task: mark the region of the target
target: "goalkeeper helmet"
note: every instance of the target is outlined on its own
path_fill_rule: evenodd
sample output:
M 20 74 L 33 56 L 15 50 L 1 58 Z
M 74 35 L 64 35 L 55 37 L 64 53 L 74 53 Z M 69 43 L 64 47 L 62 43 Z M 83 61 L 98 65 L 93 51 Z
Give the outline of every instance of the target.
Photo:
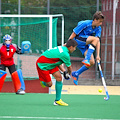
M 3 38 L 4 42 L 6 41 L 4 40 L 12 40 L 12 37 L 10 35 L 6 34 Z

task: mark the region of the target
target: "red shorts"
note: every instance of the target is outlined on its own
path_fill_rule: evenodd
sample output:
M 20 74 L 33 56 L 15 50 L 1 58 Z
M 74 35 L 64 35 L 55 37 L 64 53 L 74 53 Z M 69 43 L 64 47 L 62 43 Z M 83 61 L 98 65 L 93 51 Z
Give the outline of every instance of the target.
M 59 69 L 57 65 L 55 68 L 54 68 L 50 70 L 41 70 L 37 64 L 36 62 L 37 72 L 38 70 L 39 80 L 41 81 L 48 82 L 52 81 L 51 80 L 50 74 L 52 74 L 57 71 L 59 71 Z

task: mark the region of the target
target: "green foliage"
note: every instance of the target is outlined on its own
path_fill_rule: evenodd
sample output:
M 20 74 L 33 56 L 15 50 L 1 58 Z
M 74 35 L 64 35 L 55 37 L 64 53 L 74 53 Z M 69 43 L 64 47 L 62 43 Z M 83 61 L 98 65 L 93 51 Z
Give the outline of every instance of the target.
M 87 6 L 92 5 L 96 5 L 96 0 L 50 0 L 51 2 L 51 6 L 62 7 L 71 7 L 84 6 L 82 5 Z

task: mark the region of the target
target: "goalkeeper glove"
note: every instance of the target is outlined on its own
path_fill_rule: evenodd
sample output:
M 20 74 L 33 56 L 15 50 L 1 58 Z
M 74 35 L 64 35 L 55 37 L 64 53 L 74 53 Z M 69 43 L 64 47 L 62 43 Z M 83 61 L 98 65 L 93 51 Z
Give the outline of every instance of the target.
M 66 80 L 69 80 L 71 77 L 67 71 L 65 71 L 64 70 L 63 75 Z

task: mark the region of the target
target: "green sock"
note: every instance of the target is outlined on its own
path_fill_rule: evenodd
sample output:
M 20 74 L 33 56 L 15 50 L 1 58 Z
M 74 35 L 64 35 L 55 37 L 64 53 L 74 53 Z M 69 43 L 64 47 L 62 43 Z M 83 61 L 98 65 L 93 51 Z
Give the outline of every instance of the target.
M 62 87 L 63 83 L 62 85 L 62 81 L 58 81 L 60 82 L 56 81 L 55 90 L 56 88 L 56 99 L 55 100 L 57 101 L 61 99 L 61 95 Z

